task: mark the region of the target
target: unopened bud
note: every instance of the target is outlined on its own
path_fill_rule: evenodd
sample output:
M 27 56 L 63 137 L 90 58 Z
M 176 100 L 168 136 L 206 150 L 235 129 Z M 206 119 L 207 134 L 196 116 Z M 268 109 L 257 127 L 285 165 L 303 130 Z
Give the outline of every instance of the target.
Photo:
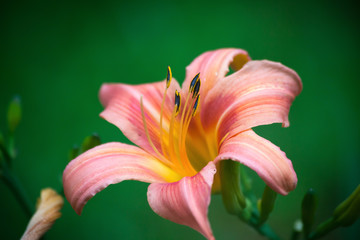
M 8 122 L 8 126 L 11 133 L 13 133 L 16 129 L 21 119 L 22 112 L 21 107 L 21 101 L 19 96 L 15 96 L 11 102 L 10 102 L 7 115 Z
M 262 198 L 259 204 L 260 205 L 259 210 L 260 212 L 259 225 L 263 224 L 268 218 L 273 209 L 277 195 L 277 193 L 273 191 L 270 187 L 267 186 L 266 185 L 263 193 Z
M 304 232 L 305 236 L 307 236 L 310 234 L 314 221 L 315 213 L 317 208 L 318 200 L 317 201 L 317 196 L 314 190 L 310 188 L 303 198 L 301 212 L 301 216 L 303 224 Z
M 332 217 L 318 226 L 316 230 L 310 235 L 310 238 L 313 239 L 319 238 L 327 234 L 333 230 L 341 226 L 345 227 L 350 225 L 354 223 L 358 219 L 360 215 L 360 185 L 359 185 L 352 194 L 335 209 Z
M 70 161 L 74 159 L 79 155 L 79 150 L 80 152 L 79 146 L 75 145 L 69 152 L 68 159 Z
M 352 194 L 336 208 L 333 214 L 334 217 L 338 223 L 342 226 L 348 226 L 352 224 L 359 218 L 360 214 L 360 183 L 358 186 Z
M 81 152 L 84 152 L 92 148 L 101 144 L 101 141 L 99 136 L 97 136 L 99 135 L 95 133 L 90 136 L 86 137 L 83 142 L 81 148 Z
M 246 206 L 246 200 L 241 190 L 240 185 L 240 163 L 230 160 L 225 160 L 220 162 L 220 169 L 221 189 L 223 202 L 226 209 L 230 213 L 239 216 L 241 215 L 243 210 Z

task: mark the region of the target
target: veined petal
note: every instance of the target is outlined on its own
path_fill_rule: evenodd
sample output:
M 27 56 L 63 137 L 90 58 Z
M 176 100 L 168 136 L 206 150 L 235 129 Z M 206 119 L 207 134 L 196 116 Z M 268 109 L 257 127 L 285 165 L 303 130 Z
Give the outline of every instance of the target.
M 285 128 L 289 125 L 288 116 L 289 110 L 293 100 L 302 91 L 302 83 L 298 75 L 292 70 L 279 63 L 264 60 L 262 61 L 250 61 L 239 71 L 229 76 L 218 82 L 208 94 L 201 113 L 201 120 L 206 130 L 216 127 L 219 142 L 227 133 L 229 137 L 243 131 L 259 125 L 281 122 Z
M 219 80 L 225 77 L 229 70 L 229 65 L 236 71 L 240 69 L 244 64 L 250 60 L 250 58 L 245 50 L 239 49 L 229 48 L 205 52 L 195 59 L 186 69 L 186 77 L 184 82 L 182 88 L 185 92 L 189 87 L 191 81 L 196 74 L 200 73 L 200 77 L 202 84 L 200 91 L 202 98 L 205 98 L 206 94 L 217 82 Z
M 166 84 L 166 81 L 158 82 L 157 83 L 136 85 L 118 84 L 105 84 L 102 86 L 99 94 L 101 102 L 106 109 L 99 115 L 111 123 L 117 126 L 129 140 L 150 153 L 155 153 L 149 142 L 145 133 L 141 110 L 140 100 L 142 96 L 144 109 L 145 119 L 149 133 L 150 138 L 158 151 L 161 152 L 160 141 L 160 131 L 160 118 L 161 106 Z M 172 111 L 174 107 L 174 99 L 175 89 L 180 89 L 179 85 L 175 79 L 172 79 L 171 85 L 167 91 L 163 112 L 163 121 L 162 123 L 164 132 L 168 132 L 168 128 Z
M 213 181 L 214 174 L 216 173 L 216 168 L 214 162 L 209 162 L 198 174 L 192 177 L 185 177 L 177 182 L 164 184 L 156 183 L 151 184 L 148 189 L 148 201 L 153 211 L 162 217 L 179 224 L 188 226 L 198 231 L 208 239 L 214 239 L 207 215 L 211 197 L 211 188 Z
M 152 183 L 157 182 L 171 182 L 179 180 L 179 176 L 163 164 L 148 153 L 137 147 L 125 144 L 113 142 L 101 145 L 94 148 L 82 154 L 68 164 L 63 174 L 63 183 L 65 195 L 67 199 L 76 212 L 80 215 L 85 204 L 91 198 L 98 192 L 107 187 L 108 185 L 120 182 L 124 180 L 135 180 Z
M 224 141 L 220 148 L 219 156 L 216 158 L 215 162 L 222 160 L 230 159 L 241 163 L 247 166 L 253 170 L 264 180 L 267 185 L 280 194 L 285 195 L 296 187 L 297 181 L 297 177 L 291 162 L 280 149 L 269 141 L 255 134 L 251 129 L 243 132 Z
M 242 68 L 244 64 L 250 60 L 248 53 L 245 50 L 229 48 L 211 51 L 205 52 L 195 59 L 186 69 L 186 77 L 182 87 L 182 91 L 185 99 L 188 92 L 190 83 L 196 74 L 200 73 L 201 85 L 200 92 L 201 98 L 199 110 L 200 114 L 198 114 L 192 119 L 187 136 L 187 145 L 189 146 L 187 149 L 189 156 L 195 168 L 202 167 L 208 162 L 213 160 L 217 154 L 217 144 L 216 140 L 212 141 L 215 135 L 213 131 L 210 135 L 206 137 L 212 140 L 208 143 L 204 137 L 209 132 L 205 132 L 200 121 L 200 117 L 207 107 L 203 104 L 207 97 L 208 92 L 220 81 L 223 79 L 228 72 L 230 66 L 235 72 Z M 210 110 L 208 111 L 213 111 L 217 106 L 217 102 L 214 106 L 209 106 Z

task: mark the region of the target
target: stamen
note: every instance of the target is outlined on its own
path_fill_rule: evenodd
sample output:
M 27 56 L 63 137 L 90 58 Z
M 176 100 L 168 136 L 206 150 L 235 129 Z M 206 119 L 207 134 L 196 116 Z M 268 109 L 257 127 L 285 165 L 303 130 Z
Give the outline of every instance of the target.
M 183 170 L 185 175 L 192 175 L 196 173 L 188 159 L 186 151 L 186 148 L 182 147 L 182 138 L 186 132 L 187 128 L 183 129 L 184 125 L 184 118 L 187 119 L 190 111 L 187 107 L 188 101 L 190 98 L 188 94 L 185 104 L 182 108 L 182 114 L 181 118 L 180 123 L 175 131 L 178 131 L 178 138 L 175 140 L 174 132 L 175 124 L 174 119 L 175 121 L 175 116 L 179 113 L 180 109 L 181 101 L 181 95 L 176 89 L 175 94 L 175 106 L 170 125 L 169 143 L 171 156 L 176 158 L 179 165 Z M 178 141 L 178 144 L 174 144 L 174 141 Z
M 197 112 L 198 106 L 199 108 L 200 94 L 198 94 L 195 101 L 193 108 L 192 118 L 193 117 L 194 117 Z
M 181 97 L 180 93 L 176 90 L 175 93 L 175 108 L 176 106 L 175 116 L 176 116 L 178 115 L 180 111 Z
M 167 71 L 166 86 L 163 97 L 161 106 L 160 117 L 160 141 L 162 153 L 163 153 L 166 158 L 167 156 L 167 155 L 164 144 L 163 133 L 163 111 L 166 97 L 167 91 L 167 90 L 170 86 L 170 85 L 172 78 L 172 74 L 170 66 L 168 66 Z
M 197 80 L 200 76 L 200 73 L 198 73 L 192 80 L 189 87 L 189 92 L 191 92 L 192 93 L 194 89 L 195 83 L 196 85 Z
M 172 78 L 172 74 L 170 66 L 168 66 L 167 71 L 166 87 L 167 88 L 169 88 Z
M 173 166 L 173 165 L 170 161 L 165 158 L 164 157 L 157 149 L 153 143 L 150 137 L 147 125 L 146 123 L 144 111 L 143 104 L 142 96 L 141 95 L 140 102 L 141 110 L 143 123 L 145 132 L 149 143 L 152 148 L 154 151 L 159 157 L 159 158 L 161 161 L 169 166 Z
M 190 94 L 192 93 L 192 99 L 196 98 L 195 101 L 194 106 L 196 107 L 195 111 L 197 109 L 198 103 L 197 105 L 198 100 L 198 96 L 200 89 L 201 84 L 200 77 L 200 73 L 198 73 L 193 79 L 191 82 L 189 90 L 190 91 L 187 97 L 183 111 L 180 124 L 180 145 L 184 141 L 187 129 L 188 126 L 191 120 L 191 119 L 195 114 L 194 110 L 191 110 L 191 108 L 187 109 L 187 106 Z M 185 115 L 185 120 L 184 118 Z
M 180 156 L 180 149 L 175 147 L 174 141 L 175 137 L 174 136 L 175 120 L 176 110 L 176 105 L 172 113 L 169 129 L 169 157 L 174 164 L 176 164 L 177 163 L 180 168 L 179 170 L 183 172 L 180 174 L 186 175 L 186 171 L 181 157 Z
M 200 96 L 199 94 L 201 82 L 200 79 L 200 73 L 198 73 L 193 79 L 190 85 L 189 90 L 184 107 L 182 109 L 182 114 L 180 122 L 178 145 L 181 156 L 182 165 L 189 174 L 195 171 L 188 158 L 186 150 L 186 134 L 192 118 L 194 117 L 196 113 L 199 106 Z M 192 94 L 192 98 L 190 97 Z M 190 101 L 188 100 L 193 99 Z
M 195 98 L 198 94 L 200 90 L 200 87 L 201 83 L 200 78 L 198 78 L 193 89 L 193 93 L 192 97 Z

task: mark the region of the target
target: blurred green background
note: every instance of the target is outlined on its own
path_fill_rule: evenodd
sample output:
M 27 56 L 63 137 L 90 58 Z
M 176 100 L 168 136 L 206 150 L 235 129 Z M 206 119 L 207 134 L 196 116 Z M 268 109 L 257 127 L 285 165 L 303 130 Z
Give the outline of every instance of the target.
M 13 169 L 23 183 L 26 190 L 33 201 L 38 197 L 41 189 L 49 186 L 59 190 L 62 171 L 67 163 L 68 152 L 74 144 L 80 144 L 85 136 L 97 131 L 103 142 L 117 141 L 128 142 L 118 129 L 99 117 L 102 108 L 98 100 L 98 88 L 105 82 L 122 82 L 133 83 L 154 82 L 165 78 L 167 65 L 171 65 L 174 75 L 181 83 L 185 75 L 185 67 L 197 56 L 205 51 L 226 47 L 234 47 L 246 49 L 253 59 L 267 59 L 281 62 L 297 71 L 303 80 L 304 90 L 294 103 L 290 113 L 291 126 L 284 130 L 279 124 L 255 128 L 256 132 L 272 141 L 283 149 L 292 161 L 299 178 L 298 187 L 286 197 L 280 196 L 269 222 L 281 236 L 288 238 L 293 222 L 301 216 L 299 208 L 302 197 L 308 188 L 313 187 L 319 195 L 319 208 L 316 217 L 317 223 L 324 220 L 331 214 L 334 207 L 353 191 L 360 181 L 360 111 L 359 78 L 360 32 L 359 17 L 355 2 L 345 1 L 302 1 L 298 3 L 291 1 L 204 1 L 200 2 L 170 1 L 157 2 L 153 1 L 134 2 L 110 1 L 41 1 L 3 1 L 0 8 L 0 128 L 5 132 L 7 104 L 15 93 L 21 95 L 23 103 L 23 118 L 16 134 L 18 157 L 13 164 Z M 147 184 L 127 181 L 109 187 L 88 202 L 82 216 L 77 216 L 67 201 L 62 211 L 63 215 L 47 234 L 47 239 L 204 239 L 196 231 L 163 219 L 151 211 L 146 198 Z M 210 222 L 217 239 L 263 239 L 256 232 L 225 212 L 220 196 L 213 196 L 209 212 Z M 18 239 L 22 234 L 28 221 L 8 188 L 0 181 L 0 239 Z M 337 230 L 324 239 L 358 239 L 360 226 L 359 221 L 349 228 Z M 257 191 L 261 195 L 264 184 L 256 176 L 254 180 Z

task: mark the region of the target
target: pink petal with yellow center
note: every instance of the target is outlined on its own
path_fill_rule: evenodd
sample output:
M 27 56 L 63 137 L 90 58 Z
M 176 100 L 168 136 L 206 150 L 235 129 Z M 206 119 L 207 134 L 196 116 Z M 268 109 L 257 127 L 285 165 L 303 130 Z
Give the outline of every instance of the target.
M 297 181 L 297 177 L 291 162 L 280 149 L 269 141 L 255 134 L 251 129 L 240 133 L 224 141 L 220 148 L 219 156 L 216 158 L 215 162 L 222 160 L 230 159 L 241 163 L 247 166 L 253 170 L 264 180 L 267 185 L 280 194 L 285 195 L 296 187 Z
M 102 86 L 99 94 L 101 102 L 106 109 L 99 115 L 111 123 L 117 126 L 129 140 L 150 153 L 155 153 L 149 142 L 145 133 L 141 110 L 140 99 L 142 98 L 143 102 L 145 118 L 150 137 L 157 150 L 161 153 L 160 139 L 159 137 L 161 105 L 165 90 L 165 81 L 151 84 L 143 84 L 134 86 L 125 84 L 105 84 Z M 174 99 L 175 89 L 180 89 L 179 85 L 175 79 L 172 79 L 171 84 L 167 92 L 163 113 L 163 126 L 164 132 L 167 132 L 172 112 L 174 108 Z
M 204 102 L 201 114 L 201 119 L 205 130 L 217 127 L 218 140 L 221 140 L 227 133 L 229 138 L 230 136 L 259 125 L 278 123 L 282 123 L 285 128 L 289 125 L 288 116 L 290 107 L 294 99 L 302 91 L 302 83 L 298 75 L 292 70 L 279 63 L 264 60 L 262 61 L 251 61 L 244 65 L 241 70 L 219 81 L 209 92 Z
M 214 174 L 216 173 L 216 168 L 214 162 L 209 162 L 198 174 L 192 177 L 185 177 L 177 182 L 164 184 L 156 183 L 151 184 L 148 189 L 148 201 L 153 211 L 164 218 L 165 218 L 176 223 L 188 226 L 198 231 L 208 239 L 214 239 L 207 215 L 211 197 L 211 188 L 213 181 Z
M 80 215 L 85 204 L 91 198 L 97 193 L 111 184 L 115 184 L 124 180 L 136 180 L 150 183 L 159 182 L 166 182 L 177 181 L 179 178 L 177 174 L 146 152 L 137 147 L 120 143 L 108 143 L 96 147 L 80 155 L 69 163 L 63 173 L 63 183 L 65 195 L 67 199 L 76 212 Z

